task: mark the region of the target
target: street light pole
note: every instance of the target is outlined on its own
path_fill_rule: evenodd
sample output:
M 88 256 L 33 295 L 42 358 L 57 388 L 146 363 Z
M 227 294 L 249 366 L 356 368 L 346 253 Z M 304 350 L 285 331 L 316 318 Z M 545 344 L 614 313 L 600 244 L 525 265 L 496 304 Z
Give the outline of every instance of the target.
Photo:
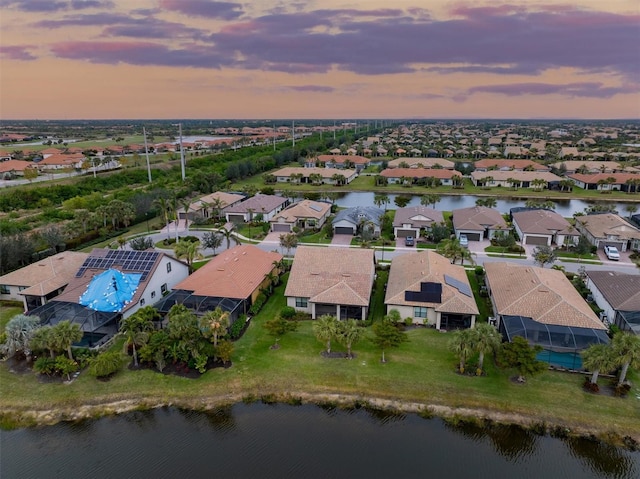
M 182 181 L 185 181 L 186 177 L 185 170 L 185 160 L 183 147 L 182 138 L 182 125 L 183 124 L 179 123 L 179 141 L 180 149 L 181 161 L 181 165 Z
M 146 131 L 145 127 L 143 127 L 144 144 L 145 148 L 145 153 L 147 166 L 148 174 L 148 180 L 150 184 L 152 182 L 152 178 L 151 174 L 150 165 L 149 155 L 147 142 Z

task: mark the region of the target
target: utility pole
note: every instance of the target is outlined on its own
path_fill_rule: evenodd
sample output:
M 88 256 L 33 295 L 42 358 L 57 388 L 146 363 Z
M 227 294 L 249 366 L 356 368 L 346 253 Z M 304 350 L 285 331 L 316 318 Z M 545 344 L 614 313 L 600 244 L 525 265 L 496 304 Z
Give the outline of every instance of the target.
M 295 121 L 292 121 L 292 146 L 294 150 L 295 148 Z
M 143 127 L 144 144 L 145 148 L 145 153 L 147 166 L 148 174 L 148 180 L 150 184 L 152 182 L 152 178 L 151 174 L 150 165 L 149 155 L 147 142 L 146 131 L 145 127 Z
M 184 182 L 186 178 L 185 169 L 185 161 L 183 145 L 182 130 L 182 125 L 183 124 L 179 123 L 179 143 L 180 147 L 181 165 L 182 181 Z
M 272 127 L 273 133 L 273 150 L 276 151 L 276 136 L 275 123 L 272 123 L 273 129 Z

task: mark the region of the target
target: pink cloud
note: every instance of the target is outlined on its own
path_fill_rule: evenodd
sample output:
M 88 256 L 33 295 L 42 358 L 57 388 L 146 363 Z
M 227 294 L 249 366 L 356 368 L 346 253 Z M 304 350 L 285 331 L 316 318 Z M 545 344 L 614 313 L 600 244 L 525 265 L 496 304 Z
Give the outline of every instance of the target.
M 13 60 L 22 60 L 26 61 L 31 60 L 35 60 L 36 58 L 29 50 L 36 48 L 32 45 L 16 45 L 12 46 L 0 46 L 0 55 L 5 58 Z

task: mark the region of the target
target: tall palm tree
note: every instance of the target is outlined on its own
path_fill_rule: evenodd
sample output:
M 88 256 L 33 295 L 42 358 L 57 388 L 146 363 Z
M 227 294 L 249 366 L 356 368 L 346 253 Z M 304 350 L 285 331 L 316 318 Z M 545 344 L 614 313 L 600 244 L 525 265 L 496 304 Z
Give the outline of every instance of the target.
M 613 337 L 612 346 L 617 365 L 622 367 L 618 381 L 618 386 L 620 386 L 624 383 L 628 369 L 630 366 L 634 367 L 640 364 L 640 337 L 632 333 L 620 332 Z
M 230 324 L 230 317 L 229 312 L 225 311 L 219 306 L 212 311 L 208 311 L 201 319 L 201 324 L 211 337 L 214 347 L 217 347 L 219 337 L 224 336 Z
M 231 240 L 233 239 L 237 244 L 237 241 L 234 234 L 235 230 L 235 225 L 231 224 L 230 228 L 223 227 L 220 231 L 226 240 L 227 245 L 227 249 L 230 249 L 231 245 Z
M 189 210 L 191 202 L 187 199 L 185 198 L 180 201 L 181 208 L 184 210 L 185 218 L 185 230 L 188 235 L 189 220 L 188 219 Z
M 318 340 L 326 345 L 326 351 L 329 355 L 331 351 L 331 340 L 336 336 L 338 329 L 337 319 L 333 316 L 329 315 L 322 315 L 313 323 L 313 330 L 315 335 Z
M 56 350 L 55 340 L 52 327 L 47 325 L 35 330 L 32 335 L 29 341 L 29 348 L 36 351 L 43 350 L 48 350 L 51 359 L 55 358 L 55 348 Z
M 193 270 L 193 263 L 195 259 L 201 259 L 202 255 L 199 250 L 200 245 L 200 241 L 183 241 L 175 246 L 174 251 L 178 259 L 184 258 L 189 268 L 190 274 Z
M 474 332 L 470 329 L 466 329 L 462 330 L 458 330 L 454 332 L 448 345 L 449 349 L 459 358 L 459 371 L 462 375 L 465 371 L 466 361 L 472 350 L 473 338 Z
M 72 350 L 71 348 L 72 344 L 81 340 L 83 336 L 83 332 L 79 324 L 67 320 L 63 320 L 53 327 L 54 332 L 53 332 L 57 349 L 66 351 L 69 359 L 73 360 Z
M 501 335 L 493 326 L 487 323 L 476 323 L 475 327 L 472 329 L 473 333 L 472 346 L 473 350 L 479 353 L 478 365 L 476 373 L 478 375 L 482 375 L 484 358 L 485 354 L 497 351 L 501 343 Z
M 347 357 L 352 359 L 352 346 L 358 342 L 363 337 L 364 329 L 360 327 L 354 319 L 349 319 L 339 323 L 337 330 L 337 338 L 343 345 L 347 347 Z
M 169 239 L 169 229 L 170 209 L 170 205 L 166 198 L 162 197 L 158 197 L 154 202 L 161 210 L 161 214 L 164 220 L 167 231 L 167 239 Z
M 445 257 L 450 259 L 452 263 L 455 263 L 458 257 L 460 257 L 464 254 L 463 250 L 466 249 L 462 246 L 457 238 L 452 238 L 450 239 L 444 240 L 438 244 L 437 248 L 437 252 Z
M 611 346 L 607 344 L 593 344 L 588 348 L 581 352 L 583 362 L 583 366 L 588 370 L 592 372 L 590 383 L 596 385 L 600 371 L 607 372 L 611 370 L 615 367 L 615 360 Z
M 179 241 L 178 229 L 179 217 L 179 199 L 175 196 L 173 196 L 170 201 L 170 211 L 172 216 L 175 221 L 175 231 L 176 243 L 180 242 Z

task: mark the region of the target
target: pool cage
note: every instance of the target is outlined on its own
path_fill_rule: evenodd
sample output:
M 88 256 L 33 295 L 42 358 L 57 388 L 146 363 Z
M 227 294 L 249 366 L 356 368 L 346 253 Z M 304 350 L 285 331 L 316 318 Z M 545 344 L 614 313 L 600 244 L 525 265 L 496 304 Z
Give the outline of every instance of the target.
M 500 331 L 507 341 L 511 341 L 514 336 L 520 336 L 528 340 L 529 344 L 542 346 L 543 351 L 538 354 L 537 358 L 555 367 L 577 370 L 582 369 L 582 360 L 580 352 L 593 344 L 606 344 L 610 341 L 605 330 L 540 323 L 528 317 L 518 316 L 501 316 Z
M 628 331 L 640 336 L 640 311 L 616 311 L 615 324 L 623 331 Z
M 39 317 L 42 325 L 54 326 L 61 321 L 68 320 L 73 323 L 79 324 L 84 334 L 80 342 L 74 344 L 74 346 L 81 347 L 95 347 L 99 346 L 118 332 L 118 319 L 121 313 L 115 312 L 103 312 L 94 310 L 73 302 L 51 301 L 47 303 L 29 311 L 28 315 Z
M 229 312 L 230 325 L 242 314 L 246 314 L 248 310 L 249 306 L 245 300 L 228 298 L 202 296 L 196 295 L 189 291 L 181 290 L 175 290 L 157 303 L 154 306 L 164 318 L 174 305 L 181 304 L 193 311 L 196 315 L 200 316 L 209 311 L 213 311 L 216 307 L 220 306 L 222 310 Z

